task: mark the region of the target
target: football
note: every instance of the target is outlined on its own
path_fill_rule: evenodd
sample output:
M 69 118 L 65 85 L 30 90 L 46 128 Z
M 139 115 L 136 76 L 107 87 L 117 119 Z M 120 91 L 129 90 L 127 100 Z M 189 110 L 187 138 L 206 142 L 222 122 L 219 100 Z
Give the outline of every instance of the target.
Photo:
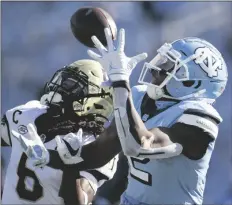
M 71 28 L 73 34 L 77 40 L 86 46 L 89 47 L 93 48 L 94 46 L 93 41 L 92 43 L 91 37 L 94 35 L 101 41 L 104 46 L 108 45 L 107 44 L 104 32 L 104 28 L 109 28 L 111 31 L 112 35 L 112 39 L 115 40 L 116 38 L 117 32 L 117 28 L 115 22 L 109 13 L 108 13 L 104 10 L 100 8 L 84 7 L 86 8 L 81 8 L 79 9 L 72 15 L 70 20 Z

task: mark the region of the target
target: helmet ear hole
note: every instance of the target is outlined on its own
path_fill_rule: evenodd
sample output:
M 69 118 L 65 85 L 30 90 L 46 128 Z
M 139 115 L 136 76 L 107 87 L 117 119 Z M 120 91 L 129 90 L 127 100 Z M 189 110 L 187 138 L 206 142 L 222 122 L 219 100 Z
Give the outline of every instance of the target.
M 195 83 L 195 81 L 193 80 L 187 80 L 189 81 L 184 81 L 182 82 L 185 87 L 190 87 L 194 85 Z

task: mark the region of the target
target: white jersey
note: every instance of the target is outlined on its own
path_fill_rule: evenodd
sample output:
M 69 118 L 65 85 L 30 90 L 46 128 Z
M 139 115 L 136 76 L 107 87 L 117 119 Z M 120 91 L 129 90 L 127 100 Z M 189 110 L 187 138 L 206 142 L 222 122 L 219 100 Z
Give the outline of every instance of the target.
M 35 119 L 42 114 L 46 113 L 47 107 L 43 105 L 41 105 L 39 101 L 31 101 L 23 105 L 19 106 L 7 111 L 5 119 L 3 121 L 5 124 L 2 130 L 1 136 L 4 141 L 8 144 L 12 146 L 12 150 L 9 164 L 7 170 L 3 193 L 2 200 L 2 204 L 64 204 L 62 198 L 58 196 L 59 190 L 61 183 L 62 175 L 62 171 L 58 170 L 48 167 L 42 169 L 38 168 L 36 169 L 32 166 L 32 162 L 28 160 L 26 155 L 24 154 L 20 144 L 17 139 L 14 138 L 11 133 L 11 129 L 23 134 L 27 132 L 27 128 L 26 126 L 30 123 L 34 124 Z M 48 149 L 55 149 L 56 145 L 55 138 L 44 145 Z
M 39 101 L 31 101 L 23 105 L 19 106 L 7 111 L 5 116 L 2 121 L 1 126 L 1 136 L 5 143 L 12 146 L 12 151 L 9 164 L 7 170 L 3 193 L 2 200 L 2 204 L 64 204 L 63 199 L 59 195 L 63 172 L 60 170 L 51 168 L 46 166 L 42 169 L 33 167 L 31 162 L 24 153 L 18 140 L 13 137 L 10 130 L 14 130 L 22 134 L 27 133 L 27 125 L 30 123 L 34 124 L 36 118 L 41 115 L 47 112 L 47 106 L 41 105 Z M 45 148 L 54 150 L 56 147 L 56 143 L 55 138 L 50 141 L 45 143 Z M 88 176 L 85 177 L 90 180 L 92 185 L 97 188 L 100 185 L 96 179 L 86 172 Z M 87 135 L 84 140 L 87 144 L 95 139 L 92 135 Z M 113 177 L 113 170 L 110 175 L 106 177 Z

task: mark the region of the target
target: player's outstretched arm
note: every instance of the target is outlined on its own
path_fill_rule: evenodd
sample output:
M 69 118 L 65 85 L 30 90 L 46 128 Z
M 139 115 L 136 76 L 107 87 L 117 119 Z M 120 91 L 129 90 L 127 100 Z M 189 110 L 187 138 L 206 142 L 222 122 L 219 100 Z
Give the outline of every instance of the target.
M 216 118 L 209 113 L 197 110 L 187 110 L 177 119 L 175 124 L 170 128 L 160 127 L 147 130 L 135 108 L 132 99 L 132 93 L 128 82 L 122 81 L 120 82 L 113 83 L 114 91 L 114 95 L 115 119 L 120 141 L 126 155 L 143 158 L 158 159 L 167 158 L 176 156 L 182 153 L 183 154 L 190 159 L 195 160 L 201 159 L 205 154 L 209 145 L 209 143 L 216 139 L 218 132 L 218 125 L 221 120 Z
M 124 151 L 125 155 L 136 157 L 145 158 L 158 159 L 171 157 L 179 155 L 182 151 L 182 145 L 177 142 L 171 141 L 168 135 L 160 130 L 159 128 L 148 130 L 137 112 L 134 106 L 132 99 L 132 95 L 129 83 L 124 81 L 113 83 L 114 91 L 114 96 L 115 118 L 120 141 Z
M 151 154 L 155 158 L 163 156 L 158 154 L 165 152 L 165 157 L 169 157 L 174 156 L 180 154 L 182 150 L 182 146 L 177 143 L 173 143 L 170 141 L 165 141 L 161 136 L 157 136 L 152 132 L 148 131 L 145 126 L 133 105 L 130 86 L 129 85 L 129 78 L 133 69 L 134 69 L 136 65 L 147 57 L 147 53 L 140 54 L 136 56 L 130 58 L 126 56 L 124 52 L 125 40 L 125 33 L 124 29 L 120 29 L 118 42 L 118 46 L 115 48 L 111 37 L 109 29 L 105 29 L 105 33 L 107 41 L 108 50 L 104 47 L 100 41 L 94 35 L 92 38 L 96 48 L 98 49 L 101 54 L 101 56 L 90 50 L 88 52 L 89 56 L 96 60 L 100 62 L 107 73 L 108 77 L 111 82 L 114 89 L 113 95 L 114 105 L 114 111 L 118 134 L 122 148 L 125 155 L 138 157 L 142 152 L 144 157 Z M 152 140 L 153 147 L 147 147 L 144 149 L 146 144 L 147 144 Z
M 63 139 L 59 139 L 57 145 L 57 151 L 48 150 L 50 155 L 50 160 L 47 165 L 53 168 L 60 169 L 64 169 L 64 163 L 66 167 L 74 167 L 78 170 L 82 170 L 99 168 L 107 163 L 116 155 L 121 151 L 121 146 L 117 134 L 116 126 L 113 120 L 111 124 L 95 141 L 83 146 L 81 144 L 80 138 L 73 135 L 69 138 L 70 137 L 64 137 Z M 76 150 L 77 152 L 73 154 L 73 150 Z M 79 149 L 78 147 L 77 143 L 79 145 Z
M 62 185 L 60 191 L 60 196 L 64 198 L 65 204 L 89 204 L 92 200 L 98 189 L 106 181 L 112 179 L 117 168 L 118 155 L 108 162 L 112 157 L 120 151 L 120 144 L 118 139 L 117 142 L 109 141 L 112 145 L 108 144 L 110 149 L 108 150 L 103 147 L 98 147 L 102 144 L 97 143 L 90 147 L 91 150 L 88 151 L 89 147 L 83 146 L 82 151 L 84 150 L 88 156 L 88 158 L 84 155 L 85 160 L 76 165 L 64 167 L 63 174 Z M 112 124 L 110 129 L 110 133 L 117 133 L 112 128 L 116 126 Z M 108 140 L 113 136 L 106 135 Z M 118 149 L 111 148 L 114 144 Z M 92 168 L 99 167 L 100 165 L 101 167 L 97 169 L 89 169 Z M 81 168 L 86 170 L 78 172 Z M 106 141 L 102 141 L 105 143 L 102 145 L 106 146 Z M 100 136 L 97 140 L 103 137 L 105 136 Z
M 105 33 L 107 41 L 108 51 L 96 37 L 91 37 L 96 47 L 100 51 L 101 56 L 92 51 L 88 51 L 88 54 L 94 59 L 100 62 L 105 70 L 111 82 L 114 89 L 113 95 L 114 105 L 114 111 L 118 134 L 123 151 L 126 155 L 144 158 L 158 159 L 176 156 L 182 153 L 190 159 L 199 159 L 204 155 L 210 142 L 216 138 L 218 131 L 218 124 L 220 120 L 218 120 L 211 116 L 210 113 L 199 113 L 199 111 L 185 111 L 189 113 L 184 113 L 171 128 L 155 128 L 151 130 L 147 130 L 133 104 L 132 97 L 132 93 L 129 84 L 129 78 L 132 71 L 138 63 L 146 58 L 146 53 L 140 54 L 131 58 L 127 57 L 124 52 L 125 38 L 125 33 L 124 29 L 121 29 L 119 35 L 118 46 L 115 48 L 108 29 L 105 29 Z

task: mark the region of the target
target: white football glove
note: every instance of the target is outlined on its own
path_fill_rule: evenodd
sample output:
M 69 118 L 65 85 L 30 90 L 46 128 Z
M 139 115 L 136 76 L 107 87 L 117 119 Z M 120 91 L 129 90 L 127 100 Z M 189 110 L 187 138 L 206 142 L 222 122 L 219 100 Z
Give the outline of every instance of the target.
M 119 34 L 118 44 L 117 48 L 114 48 L 112 37 L 109 28 L 105 28 L 105 35 L 107 40 L 108 50 L 101 43 L 96 36 L 92 36 L 92 40 L 95 45 L 95 46 L 99 51 L 102 54 L 100 55 L 97 54 L 91 50 L 88 50 L 87 52 L 89 56 L 100 63 L 105 70 L 111 82 L 122 81 L 129 81 L 129 78 L 133 69 L 135 68 L 138 63 L 147 58 L 147 53 L 143 53 L 133 57 L 127 57 L 124 52 L 125 40 L 125 31 L 124 29 L 120 29 Z
M 57 149 L 58 153 L 64 164 L 76 164 L 82 162 L 83 160 L 80 155 L 81 155 L 82 143 L 82 138 L 83 132 L 80 128 L 76 134 L 72 133 L 70 133 L 62 137 L 63 136 L 56 136 Z
M 28 132 L 23 135 L 13 130 L 11 131 L 13 136 L 18 140 L 22 148 L 24 153 L 26 154 L 29 159 L 33 160 L 33 166 L 37 167 L 42 168 L 49 162 L 49 153 L 45 147 L 35 128 L 33 124 L 29 123 L 31 124 L 28 124 L 27 129 Z

